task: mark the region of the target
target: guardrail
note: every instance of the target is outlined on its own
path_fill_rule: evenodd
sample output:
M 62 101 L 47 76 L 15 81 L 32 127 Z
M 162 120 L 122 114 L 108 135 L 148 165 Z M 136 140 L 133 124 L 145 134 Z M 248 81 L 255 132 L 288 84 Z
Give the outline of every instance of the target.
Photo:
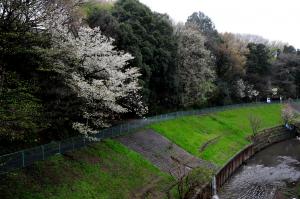
M 69 151 L 81 148 L 92 142 L 91 140 L 87 138 L 82 136 L 78 136 L 57 142 L 51 142 L 51 143 L 28 149 L 0 156 L 0 174 L 2 174 L 12 170 L 28 166 L 39 160 L 44 160 L 56 154 L 63 154 Z M 174 112 L 155 116 L 142 119 L 135 120 L 119 125 L 104 129 L 94 136 L 98 140 L 110 138 L 114 138 L 119 136 L 124 135 L 153 123 L 177 118 L 185 116 L 196 115 L 201 115 L 237 108 L 264 105 L 267 103 L 245 103 L 243 104 L 239 104 L 216 107 L 207 108 L 196 110 Z

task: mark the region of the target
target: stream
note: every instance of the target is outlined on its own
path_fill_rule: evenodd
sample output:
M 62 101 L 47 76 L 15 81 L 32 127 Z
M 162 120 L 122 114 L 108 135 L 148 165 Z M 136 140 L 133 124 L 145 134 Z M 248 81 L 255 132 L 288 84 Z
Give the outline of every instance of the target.
M 300 141 L 296 139 L 293 139 L 285 141 L 273 145 L 261 151 L 248 160 L 246 164 L 239 168 L 235 174 L 226 182 L 221 190 L 218 194 L 220 199 L 271 199 L 275 196 L 276 190 L 285 190 L 289 187 L 295 186 L 295 182 L 300 181 Z M 298 198 L 295 193 L 294 193 L 287 198 Z

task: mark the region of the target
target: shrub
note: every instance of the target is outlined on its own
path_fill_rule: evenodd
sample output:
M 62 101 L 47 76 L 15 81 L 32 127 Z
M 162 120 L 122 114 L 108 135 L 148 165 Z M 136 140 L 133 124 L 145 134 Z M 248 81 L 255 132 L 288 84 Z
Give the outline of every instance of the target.
M 248 119 L 249 119 L 250 126 L 252 130 L 253 136 L 256 136 L 258 132 L 262 125 L 262 122 L 260 118 L 256 116 L 251 114 Z

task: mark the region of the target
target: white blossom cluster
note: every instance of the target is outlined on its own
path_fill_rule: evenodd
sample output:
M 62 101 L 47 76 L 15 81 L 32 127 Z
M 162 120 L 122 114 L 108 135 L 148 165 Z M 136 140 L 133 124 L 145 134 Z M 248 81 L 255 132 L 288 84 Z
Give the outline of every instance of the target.
M 240 80 L 237 80 L 235 85 L 236 91 L 236 95 L 241 98 L 247 97 L 251 98 L 249 99 L 255 98 L 259 95 L 259 91 L 255 90 L 253 85 L 250 84 L 246 82 L 242 79 L 238 79 Z
M 278 90 L 280 89 L 277 88 L 272 88 L 271 91 L 272 91 L 272 95 L 277 95 L 278 94 Z
M 92 29 L 88 27 L 80 27 L 74 34 L 67 25 L 68 17 L 57 13 L 45 24 L 53 39 L 53 48 L 69 56 L 71 55 L 72 59 L 76 60 L 76 66 L 66 64 L 61 60 L 57 60 L 56 67 L 56 71 L 60 73 L 66 77 L 66 81 L 69 85 L 77 94 L 81 98 L 86 102 L 85 106 L 79 108 L 84 112 L 83 117 L 86 121 L 83 123 L 74 123 L 73 127 L 81 133 L 87 135 L 97 133 L 96 129 L 103 127 L 109 126 L 105 119 L 115 115 L 133 111 L 140 115 L 147 113 L 147 107 L 143 106 L 139 92 L 141 88 L 138 82 L 139 73 L 138 68 L 128 66 L 128 61 L 133 59 L 132 55 L 119 51 L 115 50 L 112 39 L 102 35 L 99 28 Z
M 255 98 L 260 94 L 260 92 L 253 88 L 255 87 L 253 85 L 249 85 L 248 84 L 247 89 L 248 96 L 250 99 Z
M 247 97 L 246 96 L 246 91 L 245 93 L 246 89 L 246 85 L 245 82 L 241 79 L 240 79 L 236 81 L 236 87 L 235 85 L 236 89 L 236 95 L 241 98 Z

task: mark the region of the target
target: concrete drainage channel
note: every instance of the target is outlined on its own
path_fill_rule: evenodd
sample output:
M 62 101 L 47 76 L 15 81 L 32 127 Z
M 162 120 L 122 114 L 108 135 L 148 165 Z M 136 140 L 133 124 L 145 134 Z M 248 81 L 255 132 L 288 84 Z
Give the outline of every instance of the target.
M 230 178 L 240 167 L 243 164 L 257 153 L 262 150 L 275 143 L 276 143 L 293 138 L 297 135 L 298 131 L 298 125 L 295 125 L 294 130 L 289 130 L 282 126 L 267 129 L 262 132 L 253 139 L 253 143 L 247 146 L 239 152 L 231 159 L 220 169 L 219 169 L 211 183 L 209 183 L 202 187 L 198 194 L 193 198 L 202 199 L 209 199 L 213 197 L 215 199 L 219 198 L 217 194 L 223 186 Z
M 165 172 L 169 173 L 176 178 L 180 178 L 182 174 L 187 173 L 191 170 L 197 167 L 201 167 L 215 169 L 217 168 L 214 165 L 208 162 L 194 156 L 184 150 L 166 138 L 150 129 L 149 129 L 121 137 L 116 139 L 129 148 L 143 155 L 147 159 L 155 165 L 161 170 Z M 177 160 L 186 164 L 177 164 Z M 180 168 L 177 167 L 180 166 Z

